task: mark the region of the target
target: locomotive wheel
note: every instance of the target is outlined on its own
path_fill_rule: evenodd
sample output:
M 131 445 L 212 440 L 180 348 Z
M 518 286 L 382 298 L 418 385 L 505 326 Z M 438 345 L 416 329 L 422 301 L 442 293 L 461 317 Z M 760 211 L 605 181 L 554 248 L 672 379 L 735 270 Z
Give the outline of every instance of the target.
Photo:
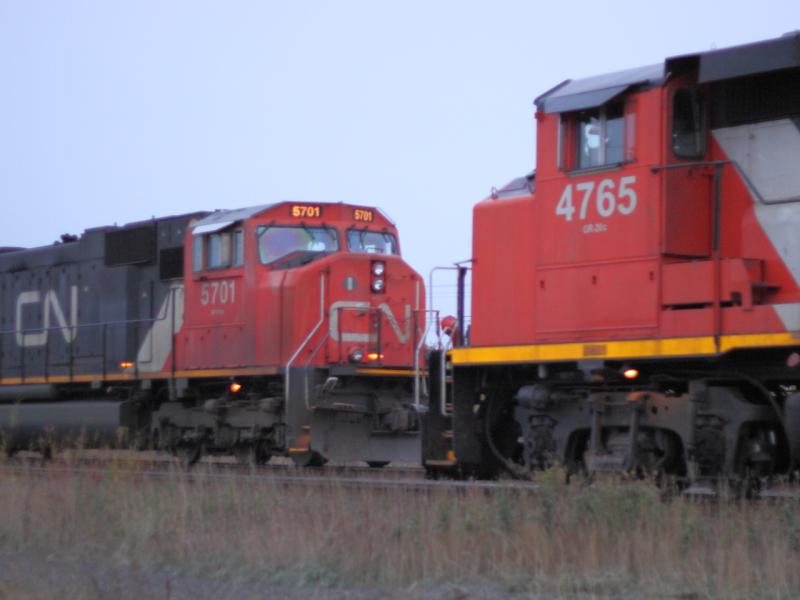
M 321 467 L 328 461 L 319 452 L 311 450 L 304 452 L 293 453 L 292 458 L 296 466 L 301 467 Z
M 185 442 L 178 445 L 175 449 L 175 454 L 184 468 L 189 468 L 199 461 L 202 455 L 203 446 L 202 443 L 196 442 Z
M 368 466 L 371 468 L 378 469 L 383 468 L 388 465 L 391 461 L 366 461 Z
M 53 459 L 54 451 L 52 444 L 43 444 L 39 449 L 43 461 L 49 461 Z
M 7 460 L 13 459 L 19 450 L 19 448 L 12 446 L 8 446 L 2 449 L 2 453 L 3 457 Z
M 259 466 L 267 464 L 271 458 L 271 454 L 262 443 L 236 446 L 233 452 L 236 459 L 237 463 L 249 466 Z

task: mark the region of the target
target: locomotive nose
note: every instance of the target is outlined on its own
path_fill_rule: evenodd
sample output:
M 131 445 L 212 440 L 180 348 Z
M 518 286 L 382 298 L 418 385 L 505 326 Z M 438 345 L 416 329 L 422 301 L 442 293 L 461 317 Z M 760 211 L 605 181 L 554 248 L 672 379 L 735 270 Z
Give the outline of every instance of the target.
M 332 286 L 330 311 L 329 352 L 333 362 L 362 366 L 409 366 L 413 364 L 414 345 L 419 340 L 421 323 L 420 313 L 424 296 L 421 278 L 399 256 L 367 253 L 353 255 L 331 270 Z

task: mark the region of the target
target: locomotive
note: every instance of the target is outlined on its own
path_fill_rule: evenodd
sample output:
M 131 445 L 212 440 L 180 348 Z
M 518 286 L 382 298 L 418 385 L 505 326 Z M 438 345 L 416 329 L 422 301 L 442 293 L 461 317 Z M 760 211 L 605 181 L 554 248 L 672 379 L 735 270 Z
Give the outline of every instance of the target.
M 194 213 L 84 231 L 82 236 L 63 236 L 62 242 L 34 249 L 3 248 L 0 252 L 0 423 L 6 453 L 34 447 L 48 453 L 56 444 L 77 443 L 89 447 L 132 443 L 171 451 L 190 465 L 204 453 L 232 454 L 244 462 L 261 464 L 274 455 L 290 456 L 300 465 L 316 465 L 328 460 L 365 461 L 376 467 L 395 461 L 418 461 L 421 353 L 425 326 L 424 286 L 421 277 L 401 258 L 396 225 L 378 208 L 341 204 L 284 202 L 242 209 Z
M 467 336 L 448 353 L 431 362 L 430 409 L 423 425 L 423 462 L 431 475 L 455 474 L 493 477 L 506 470 L 522 478 L 559 463 L 570 473 L 652 474 L 683 483 L 722 480 L 758 485 L 775 477 L 796 474 L 800 461 L 800 106 L 800 32 L 752 44 L 674 57 L 655 65 L 560 83 L 536 99 L 536 170 L 500 188 L 473 208 L 471 321 Z

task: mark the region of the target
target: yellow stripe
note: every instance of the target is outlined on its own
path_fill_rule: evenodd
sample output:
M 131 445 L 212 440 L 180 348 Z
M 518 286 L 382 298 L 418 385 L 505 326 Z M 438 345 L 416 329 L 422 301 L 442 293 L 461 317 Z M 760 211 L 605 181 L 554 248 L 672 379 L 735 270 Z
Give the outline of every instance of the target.
M 87 383 L 105 381 L 132 381 L 146 379 L 168 379 L 173 375 L 169 372 L 139 372 L 138 378 L 133 371 L 127 373 L 92 374 L 60 375 L 56 375 L 45 377 L 41 376 L 0 378 L 0 385 L 5 385 L 73 383 Z M 222 377 L 252 375 L 276 375 L 280 370 L 275 367 L 251 367 L 249 368 L 242 368 L 207 370 L 188 370 L 176 371 L 174 376 L 180 378 L 199 378 Z
M 457 465 L 457 462 L 454 457 L 453 459 L 441 460 L 437 460 L 431 459 L 425 460 L 425 465 L 433 467 L 452 467 Z M 449 454 L 451 451 L 449 451 L 448 456 Z
M 451 351 L 451 359 L 454 365 L 525 363 L 593 359 L 627 359 L 690 356 L 712 356 L 717 355 L 714 338 L 710 336 L 703 337 L 590 342 L 584 343 L 525 345 L 514 346 L 457 348 Z M 779 334 L 764 334 L 723 336 L 720 341 L 721 354 L 735 349 L 800 345 L 800 333 L 781 333 Z
M 370 368 L 359 368 L 356 373 L 363 375 L 373 375 L 396 376 L 401 376 L 405 377 L 414 376 L 414 370 L 408 369 L 392 369 Z M 421 375 L 425 376 L 427 371 L 421 371 Z
M 449 355 L 455 365 L 525 363 L 594 359 L 626 359 L 672 357 L 713 356 L 717 354 L 713 336 L 706 337 L 588 342 L 583 343 L 527 345 L 492 347 L 469 347 L 453 349 Z M 737 349 L 767 347 L 800 346 L 800 331 L 786 333 L 736 335 L 722 336 L 720 340 L 720 354 Z M 0 379 L 0 385 L 42 384 L 51 383 L 89 383 L 95 381 L 131 381 L 137 379 L 132 371 L 127 373 L 64 376 L 34 377 L 14 377 Z M 279 369 L 275 367 L 251 367 L 245 368 L 176 371 L 174 376 L 185 378 L 202 378 L 253 375 L 278 375 Z M 361 375 L 414 376 L 414 370 L 392 369 L 372 369 L 365 368 L 356 370 Z M 166 379 L 172 375 L 168 372 L 139 372 L 139 379 Z
M 795 332 L 776 334 L 759 334 L 739 335 L 723 336 L 720 343 L 722 353 L 727 352 L 733 349 L 755 347 L 774 347 L 800 345 L 800 331 Z
M 124 381 L 137 380 L 133 374 L 109 374 L 104 377 L 101 375 L 74 375 L 73 377 L 67 376 L 31 377 L 22 378 L 18 377 L 6 378 L 0 379 L 0 385 L 40 384 L 55 383 L 90 383 L 94 381 Z
M 175 377 L 183 377 L 187 378 L 198 377 L 220 377 L 240 375 L 276 375 L 279 371 L 278 367 L 253 367 L 249 368 L 216 369 L 196 370 L 184 370 L 175 372 Z M 162 375 L 167 378 L 171 375 L 167 372 Z

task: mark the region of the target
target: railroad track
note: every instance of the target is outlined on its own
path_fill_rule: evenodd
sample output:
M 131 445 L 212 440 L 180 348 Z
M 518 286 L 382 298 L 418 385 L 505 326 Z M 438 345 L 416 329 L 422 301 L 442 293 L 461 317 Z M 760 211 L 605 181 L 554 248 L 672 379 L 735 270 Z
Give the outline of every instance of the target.
M 294 464 L 290 459 L 278 457 L 263 465 L 252 465 L 242 464 L 229 457 L 206 457 L 191 467 L 186 467 L 181 464 L 180 460 L 164 453 L 156 452 L 131 452 L 116 450 L 90 450 L 88 451 L 68 451 L 45 460 L 36 452 L 21 453 L 7 460 L 8 464 L 85 466 L 102 468 L 115 467 L 131 467 L 135 465 L 144 470 L 159 470 L 166 469 L 188 471 L 204 470 L 242 474 L 329 475 L 377 478 L 424 478 L 425 474 L 423 467 L 411 465 L 391 465 L 381 468 L 368 467 L 361 464 L 327 464 L 322 467 L 301 467 Z
M 110 473 L 149 479 L 169 480 L 178 477 L 195 482 L 255 482 L 285 487 L 301 487 L 366 489 L 457 492 L 482 490 L 488 492 L 503 490 L 515 492 L 534 493 L 541 487 L 536 482 L 513 480 L 488 481 L 474 480 L 425 480 L 424 468 L 411 466 L 387 466 L 381 470 L 357 465 L 328 465 L 316 468 L 299 467 L 288 461 L 256 466 L 244 465 L 223 459 L 206 459 L 187 469 L 176 459 L 164 455 L 142 458 L 137 454 L 111 452 L 97 455 L 58 457 L 45 461 L 39 457 L 19 456 L 0 464 L 0 474 L 12 476 L 33 476 L 37 477 L 70 475 L 91 476 L 106 476 Z M 710 483 L 691 486 L 678 495 L 699 501 L 733 501 L 743 498 L 722 487 L 718 490 Z M 749 499 L 769 501 L 800 500 L 800 487 L 787 485 L 780 485 L 761 490 Z
M 337 466 L 312 469 L 277 464 L 254 467 L 223 462 L 203 462 L 189 469 L 182 468 L 179 462 L 174 460 L 158 460 L 84 459 L 43 461 L 39 459 L 19 458 L 0 464 L 0 473 L 9 476 L 26 476 L 41 477 L 70 475 L 85 476 L 107 476 L 111 474 L 150 479 L 170 480 L 178 477 L 194 482 L 253 482 L 284 487 L 299 487 L 397 490 L 418 492 L 439 490 L 445 492 L 475 490 L 495 491 L 500 490 L 535 491 L 539 486 L 532 482 L 506 481 L 438 481 L 424 479 L 424 469 L 401 467 L 380 470 L 349 466 Z

